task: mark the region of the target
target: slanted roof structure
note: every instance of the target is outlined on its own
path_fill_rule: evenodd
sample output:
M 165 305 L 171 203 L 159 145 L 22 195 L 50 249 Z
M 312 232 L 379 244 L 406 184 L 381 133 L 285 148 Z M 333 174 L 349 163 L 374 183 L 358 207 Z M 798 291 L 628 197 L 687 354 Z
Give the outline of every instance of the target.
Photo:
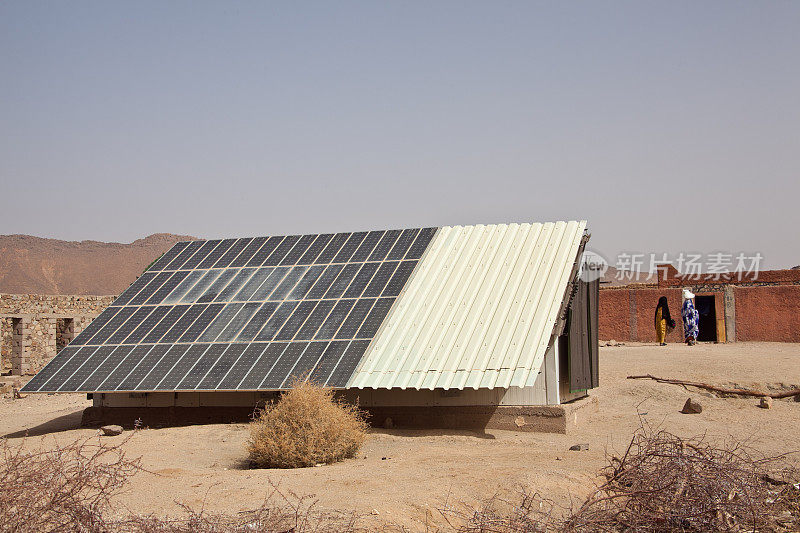
M 440 228 L 400 299 L 396 303 L 347 387 L 435 389 L 489 388 L 533 385 L 543 360 L 571 278 L 586 226 L 585 222 L 557 222 L 544 224 L 527 224 L 460 226 Z
M 586 227 L 585 221 L 539 224 L 487 225 L 180 242 L 168 251 L 22 389 L 26 392 L 241 391 L 286 389 L 299 377 L 337 388 L 489 388 L 531 385 L 536 378 L 576 269 Z

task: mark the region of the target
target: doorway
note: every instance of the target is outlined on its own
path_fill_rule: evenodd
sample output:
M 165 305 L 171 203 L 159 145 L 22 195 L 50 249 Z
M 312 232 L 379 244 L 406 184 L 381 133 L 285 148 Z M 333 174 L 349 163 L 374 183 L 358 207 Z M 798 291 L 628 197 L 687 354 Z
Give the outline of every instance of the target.
M 717 342 L 717 325 L 715 303 L 715 299 L 713 295 L 698 296 L 695 299 L 695 303 L 699 316 L 699 326 L 698 341 L 703 342 Z

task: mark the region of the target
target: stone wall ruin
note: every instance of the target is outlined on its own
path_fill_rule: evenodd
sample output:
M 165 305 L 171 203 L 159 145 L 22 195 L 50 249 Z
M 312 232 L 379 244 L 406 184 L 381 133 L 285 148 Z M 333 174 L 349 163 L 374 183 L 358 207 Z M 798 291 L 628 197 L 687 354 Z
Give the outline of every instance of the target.
M 15 375 L 33 375 L 46 365 L 49 361 L 113 301 L 117 296 L 80 296 L 58 295 L 8 294 L 0 294 L 0 373 Z

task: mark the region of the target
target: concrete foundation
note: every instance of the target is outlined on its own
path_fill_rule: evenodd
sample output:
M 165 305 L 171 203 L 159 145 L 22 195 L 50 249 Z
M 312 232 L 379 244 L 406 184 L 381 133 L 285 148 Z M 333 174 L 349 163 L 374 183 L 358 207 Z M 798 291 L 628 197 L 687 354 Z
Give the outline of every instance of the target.
M 586 413 L 597 411 L 597 399 L 588 397 L 567 404 L 552 406 L 509 406 L 497 405 L 429 406 L 360 406 L 369 416 L 369 423 L 375 427 L 391 427 L 399 429 L 455 429 L 481 431 L 493 429 L 526 432 L 566 433 L 578 423 Z M 117 424 L 130 428 L 139 423 L 145 427 L 163 427 L 218 423 L 249 422 L 255 410 L 255 406 L 219 405 L 157 406 L 142 394 L 140 406 L 109 407 L 98 405 L 86 409 L 83 414 L 82 425 L 92 427 L 108 424 Z

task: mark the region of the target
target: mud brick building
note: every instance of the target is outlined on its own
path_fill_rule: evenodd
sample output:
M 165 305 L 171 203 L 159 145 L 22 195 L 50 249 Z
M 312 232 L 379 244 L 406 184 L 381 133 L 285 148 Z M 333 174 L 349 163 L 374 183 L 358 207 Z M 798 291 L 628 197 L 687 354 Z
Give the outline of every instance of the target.
M 600 287 L 599 337 L 604 340 L 655 342 L 654 317 L 655 308 L 660 295 L 668 298 L 670 310 L 678 325 L 667 337 L 667 342 L 683 342 L 683 330 L 680 312 L 682 303 L 681 288 L 690 288 L 696 295 L 696 304 L 700 315 L 700 341 L 713 342 L 757 341 L 800 342 L 800 270 L 777 270 L 719 277 L 708 275 L 690 277 L 682 275 L 671 265 L 663 265 L 659 272 L 657 284 L 634 284 L 618 287 Z

